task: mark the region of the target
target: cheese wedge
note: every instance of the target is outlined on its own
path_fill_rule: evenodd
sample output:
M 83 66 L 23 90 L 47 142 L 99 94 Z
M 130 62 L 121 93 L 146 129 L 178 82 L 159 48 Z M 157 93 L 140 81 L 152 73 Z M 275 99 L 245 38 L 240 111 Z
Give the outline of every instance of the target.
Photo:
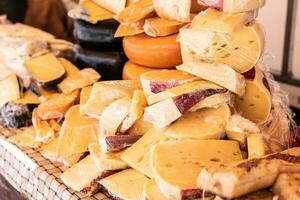
M 227 34 L 219 32 L 214 32 L 205 30 L 191 29 L 180 29 L 180 35 L 179 40 L 181 45 L 182 57 L 184 62 L 194 61 L 211 62 L 226 64 L 233 68 L 236 72 L 243 73 L 249 70 L 254 66 L 255 66 L 260 58 L 264 48 L 264 35 L 262 30 L 260 26 L 256 21 L 250 25 L 245 25 L 235 29 L 232 34 Z
M 255 134 L 249 134 L 247 137 L 247 141 L 248 155 L 248 159 L 259 157 L 266 155 L 267 153 L 265 142 L 265 140 L 263 136 L 263 134 L 259 133 Z
M 70 108 L 66 114 L 65 119 L 61 128 L 59 135 L 59 140 L 57 150 L 57 155 L 61 157 L 67 157 L 72 155 L 86 152 L 88 150 L 88 146 L 94 141 L 97 141 L 97 137 L 99 130 L 98 120 L 92 118 L 86 117 L 81 117 L 79 110 L 79 104 Z
M 66 73 L 66 77 L 70 76 L 74 74 L 77 74 L 80 70 L 68 60 L 64 58 L 58 58 L 59 62 L 62 64 L 65 69 Z
M 82 115 L 86 115 L 91 116 L 96 118 L 100 118 L 100 116 L 106 107 L 116 100 L 124 97 L 128 97 L 130 98 L 133 94 L 134 90 L 138 89 L 142 89 L 139 81 L 135 80 L 127 80 L 125 81 L 105 81 L 97 83 L 94 84 L 91 93 L 87 102 L 83 105 L 81 105 L 80 110 Z
M 101 21 L 108 19 L 112 19 L 114 15 L 112 12 L 106 9 L 100 5 L 99 5 L 92 0 L 81 0 L 79 4 L 82 13 L 89 16 L 89 17 L 94 18 L 98 17 L 100 22 L 100 18 L 102 17 L 103 18 Z
M 200 170 L 204 167 L 216 166 L 222 164 L 241 160 L 242 158 L 238 143 L 234 141 L 210 140 L 181 140 L 177 141 L 164 142 L 156 145 L 152 150 L 151 155 L 151 165 L 154 177 L 155 180 L 159 188 L 168 199 L 183 199 L 184 191 L 198 189 L 196 183 Z M 202 198 L 202 190 L 199 190 L 198 195 L 194 197 Z
M 191 24 L 191 28 L 194 29 L 218 32 L 229 34 L 231 34 L 238 28 L 253 21 L 257 16 L 258 12 L 253 11 L 251 12 L 234 13 L 234 14 L 225 13 L 212 8 L 208 8 L 208 9 L 200 13 L 196 16 L 194 18 Z
M 120 12 L 124 9 L 125 9 L 126 1 L 127 0 L 91 0 L 103 8 L 107 10 L 116 14 Z
M 257 68 L 253 68 L 253 69 L 245 74 L 246 80 L 246 91 L 244 95 L 240 97 L 236 98 L 235 105 L 237 111 L 241 113 L 245 117 L 256 123 L 261 123 L 265 121 L 268 117 L 271 111 L 272 103 L 272 98 L 268 83 L 264 74 L 261 70 Z
M 115 19 L 121 23 L 126 24 L 134 23 L 135 22 L 145 19 L 145 18 L 154 14 L 155 14 L 152 3 L 152 0 L 141 0 L 137 2 L 128 6 L 115 16 Z
M 282 199 L 288 200 L 289 199 L 293 200 L 294 199 L 300 199 L 299 189 L 300 181 L 300 174 L 298 173 L 282 173 L 284 174 L 280 174 L 272 190 L 275 194 L 279 195 L 279 198 Z
M 58 84 L 58 88 L 64 93 L 68 93 L 72 92 L 77 89 L 80 89 L 87 86 L 91 85 L 99 80 L 101 77 L 94 69 L 90 68 L 86 68 L 81 70 L 77 73 L 72 75 L 70 75 L 60 83 Z
M 141 78 L 140 78 L 145 95 L 147 96 L 159 93 L 171 88 L 190 82 L 195 81 L 200 79 L 196 77 L 187 73 L 177 70 L 158 70 L 156 71 L 147 72 L 143 74 L 142 73 Z
M 84 105 L 88 100 L 92 89 L 92 86 L 89 86 L 82 88 L 80 94 L 80 105 Z
M 148 181 L 148 178 L 144 176 L 144 175 L 133 169 L 128 169 L 121 172 L 115 174 L 104 179 L 100 180 L 100 184 L 107 190 L 112 197 L 116 199 L 129 200 L 141 200 L 143 189 L 144 184 Z
M 150 165 L 150 151 L 153 146 L 163 141 L 168 141 L 167 137 L 162 133 L 164 133 L 164 129 L 162 130 L 158 130 L 154 128 L 151 128 L 143 137 L 129 148 L 122 154 L 121 159 L 134 169 L 147 176 L 148 177 L 153 177 L 152 172 Z
M 128 6 L 137 2 L 141 0 L 127 0 L 126 3 L 126 7 L 128 7 Z
M 47 143 L 50 139 L 50 138 L 54 136 L 55 133 L 54 132 L 47 121 L 43 121 L 40 117 L 38 113 L 38 112 L 37 108 L 35 108 L 32 113 L 32 123 L 35 130 L 36 135 L 35 137 L 35 141 L 40 142 L 42 142 Z
M 28 127 L 23 130 L 21 130 L 17 131 L 17 134 L 12 136 L 8 138 L 8 141 L 13 143 L 19 146 L 20 147 L 39 148 L 41 145 L 41 143 L 35 141 L 35 139 L 36 135 L 35 130 L 33 126 L 29 126 L 31 127 Z
M 124 169 L 128 167 L 127 163 L 123 162 L 121 159 L 121 154 L 124 152 L 110 153 L 104 153 L 100 151 L 100 145 L 97 143 L 91 143 L 89 146 L 89 150 L 90 154 L 94 160 L 99 170 L 117 170 Z
M 221 86 L 240 96 L 244 95 L 246 86 L 245 79 L 242 75 L 236 72 L 230 67 L 226 65 L 222 64 L 213 64 L 201 62 L 197 61 L 199 62 L 187 62 L 179 66 L 177 66 L 177 69 L 194 75 L 206 80 L 208 80 Z M 211 75 L 214 74 L 213 76 Z
M 147 105 L 146 97 L 145 96 L 143 92 L 144 91 L 136 90 L 135 90 L 132 98 L 131 101 L 128 115 L 126 117 L 122 123 L 119 128 L 119 132 L 124 133 L 132 127 L 136 121 L 140 119 L 143 116 L 144 110 Z
M 168 200 L 168 198 L 164 196 L 160 190 L 159 189 L 154 179 L 152 179 L 145 183 L 143 190 L 143 196 L 142 200 Z
M 100 134 L 103 136 L 107 136 L 116 135 L 118 130 L 118 129 L 126 117 L 129 113 L 131 99 L 127 97 L 124 97 L 111 103 L 103 112 L 100 118 Z
M 152 124 L 151 123 L 146 121 L 144 118 L 144 116 L 141 117 L 141 118 L 137 120 L 133 126 L 127 131 L 127 134 L 132 135 L 143 135 L 147 132 L 152 128 Z
M 209 168 L 202 169 L 198 178 L 197 182 L 197 186 L 208 191 L 229 199 L 237 198 L 252 192 L 272 186 L 275 182 L 277 177 L 278 177 L 279 173 L 290 172 L 299 172 L 300 148 L 292 148 L 294 149 L 289 149 L 283 152 L 268 155 L 264 157 L 250 159 L 236 163 L 231 164 L 227 164 Z
M 23 105 L 30 104 L 34 104 L 36 105 L 42 103 L 42 101 L 33 93 L 29 90 L 25 91 L 27 92 L 24 92 L 21 98 L 14 101 L 12 101 L 16 104 L 25 104 Z
M 258 126 L 254 123 L 247 119 L 242 117 L 242 116 L 235 114 L 236 115 L 232 115 L 228 121 L 225 128 L 227 137 L 231 140 L 235 140 L 235 141 L 239 142 L 241 149 L 243 149 L 245 150 L 247 146 L 247 136 L 251 134 L 256 134 L 261 132 Z
M 154 71 L 155 69 L 142 66 L 134 63 L 130 61 L 128 61 L 124 66 L 122 76 L 123 80 L 140 80 L 140 76 L 144 73 L 148 72 L 149 71 Z
M 0 107 L 4 106 L 7 102 L 17 100 L 21 97 L 20 88 L 17 76 L 15 74 L 11 74 L 13 75 L 10 75 L 1 80 L 0 81 L 0 85 L 2 89 L 1 88 L 0 95 Z
M 97 10 L 100 10 L 98 11 L 97 11 L 96 15 L 92 15 L 92 16 L 82 13 L 82 10 L 80 6 L 77 6 L 69 11 L 68 14 L 69 17 L 75 20 L 77 20 L 79 19 L 92 24 L 96 24 L 101 21 L 112 19 L 113 19 L 114 15 L 115 14 L 111 12 L 98 6 Z
M 204 109 L 194 112 L 188 112 L 184 114 L 181 118 L 169 126 L 164 134 L 168 137 L 176 139 L 219 139 L 225 137 L 225 128 L 226 124 L 230 117 L 231 113 L 229 106 L 227 104 L 223 104 L 217 109 L 212 108 L 208 108 Z M 186 129 L 188 126 L 188 132 Z
M 141 21 L 134 22 L 130 24 L 120 24 L 114 35 L 115 38 L 122 37 L 132 36 L 137 35 L 143 33 L 144 33 L 144 27 L 143 29 L 144 24 L 144 20 L 139 20 Z
M 153 6 L 158 16 L 162 18 L 179 21 L 182 22 L 189 22 L 190 20 L 191 0 L 153 0 Z

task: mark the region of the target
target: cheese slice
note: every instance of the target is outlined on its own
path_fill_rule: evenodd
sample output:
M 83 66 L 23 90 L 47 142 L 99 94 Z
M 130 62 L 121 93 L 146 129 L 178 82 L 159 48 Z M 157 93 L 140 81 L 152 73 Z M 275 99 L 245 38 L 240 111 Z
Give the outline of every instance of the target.
M 4 106 L 7 102 L 16 100 L 20 98 L 21 97 L 20 88 L 17 76 L 14 74 L 12 74 L 8 76 L 1 80 L 0 81 L 0 88 L 1 86 L 0 95 L 0 107 Z
M 88 100 L 92 89 L 92 86 L 89 86 L 82 88 L 80 94 L 80 105 L 84 105 Z
M 167 196 L 166 198 L 159 189 L 154 179 L 152 179 L 145 183 L 143 190 L 143 196 L 142 200 L 168 200 Z
M 200 79 L 196 77 L 187 73 L 177 70 L 158 70 L 156 71 L 152 71 L 142 74 L 140 79 L 142 84 L 143 89 L 146 96 L 152 95 L 157 93 L 162 92 L 170 88 L 172 88 L 186 83 L 198 80 Z
M 116 38 L 120 37 L 124 37 L 137 35 L 145 32 L 144 31 L 143 27 L 144 25 L 144 20 L 139 20 L 139 21 L 128 24 L 120 24 L 118 28 L 115 33 L 114 37 Z
M 236 72 L 230 67 L 226 65 L 222 64 L 213 64 L 201 62 L 188 62 L 176 67 L 178 68 L 177 69 L 194 75 L 206 80 L 208 80 L 221 86 L 227 89 L 240 96 L 242 96 L 245 92 L 246 83 L 245 82 L 245 78 L 240 74 Z M 213 76 L 211 75 L 214 74 Z
M 70 76 L 74 74 L 77 74 L 80 70 L 68 60 L 64 58 L 58 58 L 59 62 L 62 64 L 65 69 L 66 73 L 66 77 Z
M 162 18 L 179 21 L 182 22 L 189 22 L 190 20 L 191 0 L 153 0 L 153 6 L 158 16 Z
M 100 184 L 115 198 L 117 199 L 128 200 L 141 200 L 143 189 L 144 184 L 148 181 L 148 178 L 144 176 L 144 175 L 133 169 L 128 169 L 121 172 L 115 174 L 104 179 L 100 180 Z
M 256 123 L 260 123 L 265 121 L 268 117 L 271 111 L 272 103 L 272 98 L 268 83 L 266 78 L 264 74 L 258 67 L 254 68 L 246 74 L 246 91 L 244 95 L 240 97 L 236 98 L 235 102 L 237 111 L 241 113 L 245 117 Z M 248 79 L 247 76 L 251 76 Z
M 235 30 L 236 29 L 252 21 L 256 18 L 258 13 L 253 11 L 254 12 L 247 12 L 237 13 L 231 14 L 222 12 L 212 8 L 208 8 L 208 9 L 200 13 L 195 17 L 194 18 L 191 24 L 191 28 L 194 29 L 204 30 L 211 31 L 220 32 L 228 34 L 232 34 Z
M 160 142 L 168 140 L 167 139 L 167 137 L 162 133 L 164 133 L 164 129 L 162 130 L 158 130 L 154 128 L 151 128 L 144 136 L 129 148 L 122 154 L 121 158 L 124 162 L 128 163 L 129 166 L 143 174 L 148 177 L 153 177 L 152 172 L 150 165 L 150 151 L 152 147 Z
M 188 112 L 184 114 L 181 118 L 169 126 L 164 134 L 168 137 L 176 139 L 219 139 L 225 137 L 225 128 L 226 124 L 230 117 L 231 113 L 229 106 L 226 104 L 222 104 L 218 109 L 212 108 L 202 109 L 198 111 L 194 112 Z M 186 129 L 188 126 L 188 132 Z
M 69 11 L 68 14 L 69 17 L 75 20 L 79 19 L 92 24 L 96 24 L 101 21 L 112 19 L 113 19 L 114 15 L 114 14 L 100 7 L 99 7 L 96 9 L 100 11 L 97 11 L 96 15 L 89 16 L 89 15 L 82 13 L 82 10 L 80 6 L 77 6 Z
M 103 8 L 107 10 L 116 14 L 120 12 L 124 9 L 126 4 L 126 0 L 91 0 Z
M 264 138 L 262 133 L 258 133 L 254 134 L 249 134 L 247 137 L 247 141 L 248 155 L 248 159 L 255 158 L 255 157 L 259 157 L 263 156 L 267 154 L 265 142 Z
M 147 105 L 146 97 L 145 96 L 143 92 L 144 91 L 136 90 L 135 90 L 131 101 L 128 115 L 126 117 L 122 123 L 119 128 L 119 132 L 124 133 L 128 130 L 133 126 L 135 122 L 143 116 L 144 110 Z
M 144 73 L 148 72 L 149 71 L 154 71 L 155 69 L 142 66 L 134 63 L 130 61 L 128 61 L 124 66 L 122 76 L 123 80 L 140 80 L 140 76 Z
M 39 104 L 41 103 L 41 100 L 34 94 L 29 90 L 25 91 L 27 92 L 24 92 L 21 98 L 14 101 L 12 101 L 16 104 L 36 104 L 34 105 Z
M 97 138 L 99 130 L 98 120 L 92 118 L 86 117 L 81 117 L 79 110 L 79 104 L 70 108 L 66 114 L 65 119 L 61 128 L 59 135 L 59 140 L 57 150 L 57 155 L 61 157 L 67 157 L 72 155 L 86 152 L 88 150 L 88 146 L 94 141 L 97 141 Z
M 151 166 L 155 180 L 160 190 L 170 199 L 182 199 L 182 192 L 186 190 L 196 189 L 198 188 L 196 184 L 199 173 L 203 167 L 209 167 L 231 162 L 242 160 L 242 156 L 237 142 L 233 141 L 213 140 L 181 140 L 177 141 L 171 141 L 158 144 L 152 149 L 151 156 Z
M 77 74 L 70 75 L 60 83 L 57 85 L 60 90 L 64 93 L 68 93 L 72 92 L 77 89 L 80 89 L 87 86 L 91 85 L 99 80 L 101 77 L 94 69 L 90 68 L 85 68 L 76 73 Z
M 125 97 L 129 97 L 130 99 L 133 94 L 134 90 L 138 89 L 142 89 L 139 81 L 135 80 L 124 80 L 122 81 L 107 81 L 99 82 L 94 84 L 90 94 L 89 98 L 85 104 L 80 107 L 81 114 L 91 116 L 96 118 L 100 118 L 100 116 L 106 107 L 116 100 Z
M 28 127 L 23 130 L 18 130 L 16 135 L 14 135 L 8 138 L 8 141 L 13 143 L 19 146 L 20 147 L 39 148 L 41 145 L 41 143 L 40 142 L 36 142 L 35 139 L 36 135 L 35 130 L 33 126 L 29 126 L 31 127 Z
M 119 99 L 110 104 L 103 112 L 100 118 L 100 134 L 103 136 L 109 136 L 116 135 L 119 128 L 123 121 L 129 113 L 131 99 L 127 97 L 126 97 Z
M 54 136 L 55 133 L 54 132 L 47 121 L 43 121 L 39 115 L 38 112 L 37 108 L 35 108 L 32 113 L 32 123 L 36 133 L 35 139 L 36 140 L 34 141 L 47 143 L 50 139 L 50 138 Z
M 90 154 L 94 160 L 99 170 L 117 170 L 124 169 L 128 167 L 127 163 L 123 162 L 121 159 L 121 154 L 124 152 L 110 153 L 104 153 L 100 151 L 100 145 L 97 143 L 91 143 L 89 146 L 89 150 Z

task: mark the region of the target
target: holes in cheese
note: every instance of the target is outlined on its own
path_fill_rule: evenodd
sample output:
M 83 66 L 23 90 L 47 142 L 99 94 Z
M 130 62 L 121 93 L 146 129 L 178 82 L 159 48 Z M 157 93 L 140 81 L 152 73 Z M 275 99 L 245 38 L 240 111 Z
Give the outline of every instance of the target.
M 34 109 L 32 115 L 32 123 L 36 133 L 35 140 L 35 141 L 40 142 L 46 143 L 53 137 L 55 133 L 53 129 L 52 129 L 50 125 L 47 121 L 43 121 L 40 117 L 37 109 Z
M 123 70 L 122 75 L 123 80 L 140 80 L 140 76 L 144 73 L 155 70 L 155 69 L 142 66 L 134 63 L 130 61 L 128 61 L 124 66 Z
M 242 156 L 237 142 L 233 141 L 215 140 L 180 140 L 174 141 L 165 142 L 155 145 L 151 153 L 151 166 L 155 180 L 160 190 L 170 199 L 182 199 L 183 191 L 188 190 L 198 189 L 196 184 L 198 175 L 202 168 L 207 167 L 215 166 L 226 163 L 242 160 Z M 199 198 L 201 198 L 202 194 L 200 194 Z
M 237 111 L 241 113 L 244 117 L 256 123 L 260 123 L 265 121 L 268 117 L 271 111 L 272 104 L 272 100 L 271 94 L 269 90 L 264 82 L 265 78 L 265 76 L 261 70 L 257 68 L 255 68 L 255 70 L 251 72 L 251 79 L 246 79 L 246 91 L 244 95 L 240 97 L 236 98 L 235 102 Z M 246 78 L 249 78 L 249 73 L 247 73 Z M 253 78 L 252 80 L 254 72 L 255 72 L 254 79 Z
M 231 114 L 230 108 L 227 104 L 223 104 L 218 108 L 208 108 L 199 110 L 195 112 L 189 112 L 185 113 L 182 117 L 168 127 L 164 134 L 168 137 L 176 139 L 219 139 L 225 137 L 225 127 L 228 120 Z M 189 130 L 186 131 L 187 126 Z
M 180 65 L 182 62 L 179 43 L 177 43 L 177 34 L 170 35 L 170 36 L 154 38 L 148 36 L 144 34 L 133 36 L 123 38 L 123 45 L 124 51 L 127 57 L 134 63 L 148 67 L 157 68 L 175 68 L 175 66 Z
M 18 78 L 15 74 L 12 74 L 0 80 L 0 88 L 1 86 L 0 95 L 0 107 L 4 106 L 7 102 L 16 100 L 20 98 L 22 94 L 21 88 L 19 83 Z
M 59 83 L 61 81 L 65 74 L 65 70 L 61 63 L 59 61 L 53 54 L 49 53 L 44 55 L 36 57 L 31 59 L 26 62 L 26 66 L 33 80 L 34 79 L 35 80 L 40 84 L 45 86 L 52 85 Z
M 41 146 L 41 143 L 35 141 L 35 137 L 36 135 L 35 130 L 33 126 L 31 126 L 21 130 L 17 131 L 17 134 L 12 136 L 8 138 L 8 141 L 13 143 L 21 147 L 38 148 Z
M 70 75 L 59 84 L 58 83 L 58 88 L 64 93 L 68 93 L 72 92 L 77 89 L 80 89 L 87 86 L 91 85 L 99 80 L 101 77 L 96 71 L 90 68 L 85 68 L 76 73 L 75 73 L 72 75 Z

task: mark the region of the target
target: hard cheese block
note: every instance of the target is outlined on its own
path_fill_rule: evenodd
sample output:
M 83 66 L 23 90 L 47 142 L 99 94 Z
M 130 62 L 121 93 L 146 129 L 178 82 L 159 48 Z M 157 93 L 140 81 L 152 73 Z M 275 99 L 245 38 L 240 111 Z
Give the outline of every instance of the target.
M 246 118 L 256 123 L 264 122 L 268 117 L 271 111 L 272 103 L 272 98 L 269 85 L 265 76 L 263 72 L 257 67 L 244 74 L 246 81 L 246 91 L 244 95 L 240 97 L 237 97 L 235 102 L 236 106 L 235 106 L 238 111 Z
M 152 172 L 150 165 L 150 151 L 152 147 L 160 142 L 168 140 L 164 134 L 164 130 L 158 130 L 154 128 L 151 128 L 144 136 L 124 152 L 121 157 L 123 161 L 125 161 L 131 167 L 140 172 L 148 177 L 153 177 Z
M 17 76 L 13 74 L 9 76 L 8 76 L 0 81 L 0 85 L 1 89 L 0 94 L 0 107 L 4 106 L 7 102 L 16 100 L 20 98 L 21 97 L 20 88 Z
M 144 34 L 133 36 L 123 38 L 123 45 L 124 51 L 126 55 L 132 62 L 145 66 L 155 68 L 174 68 L 178 65 L 182 63 L 179 43 L 177 43 L 177 34 L 172 35 L 164 37 L 160 37 L 156 38 L 150 37 Z
M 122 75 L 123 80 L 140 80 L 140 76 L 144 73 L 155 70 L 155 69 L 142 66 L 134 63 L 130 61 L 128 61 L 124 66 L 123 70 Z
M 204 30 L 194 29 L 180 29 L 180 35 L 179 40 L 181 45 L 182 53 L 182 57 L 184 62 L 193 61 L 214 62 L 219 63 L 226 64 L 230 66 L 239 73 L 243 73 L 249 70 L 254 66 L 255 66 L 260 58 L 264 48 L 265 41 L 263 32 L 260 26 L 256 21 L 250 25 L 241 26 L 235 29 L 232 34 L 227 34 L 223 33 Z
M 181 118 L 172 124 L 167 129 L 164 134 L 168 137 L 176 139 L 219 139 L 225 137 L 225 127 L 228 120 L 231 114 L 230 108 L 227 104 L 223 104 L 218 108 L 212 108 L 202 109 L 198 111 L 194 112 L 188 112 L 184 114 Z M 188 126 L 188 132 L 186 129 Z
M 43 142 L 45 143 L 49 141 L 51 137 L 53 137 L 55 133 L 54 134 L 54 130 L 50 127 L 50 125 L 47 121 L 43 121 L 39 115 L 37 109 L 34 109 L 32 113 L 32 123 L 36 133 L 35 140 L 35 141 L 39 142 Z
M 264 137 L 262 133 L 258 133 L 254 134 L 249 134 L 247 137 L 248 156 L 248 160 L 250 158 L 260 157 L 263 156 L 267 154 L 267 150 L 266 148 L 265 141 Z
M 97 20 L 98 21 L 106 20 L 108 19 L 112 19 L 114 15 L 114 14 L 106 9 L 105 9 L 97 4 L 91 0 L 83 0 L 81 1 L 80 1 L 79 5 L 82 13 L 88 15 L 88 17 L 95 20 L 90 21 L 90 23 L 92 23 Z
M 196 184 L 200 170 L 204 167 L 209 167 L 231 162 L 238 161 L 242 159 L 241 153 L 237 142 L 233 141 L 211 140 L 181 140 L 177 141 L 171 141 L 158 144 L 152 149 L 151 158 L 151 165 L 155 181 L 162 192 L 170 199 L 182 199 L 182 195 L 184 191 L 198 188 Z M 198 198 L 202 197 L 202 191 L 198 197 Z
M 144 175 L 133 169 L 128 169 L 121 172 L 115 174 L 101 180 L 100 179 L 100 183 L 111 195 L 112 196 L 117 199 L 128 200 L 141 200 L 143 190 L 143 186 L 148 180 L 148 178 L 144 176 Z

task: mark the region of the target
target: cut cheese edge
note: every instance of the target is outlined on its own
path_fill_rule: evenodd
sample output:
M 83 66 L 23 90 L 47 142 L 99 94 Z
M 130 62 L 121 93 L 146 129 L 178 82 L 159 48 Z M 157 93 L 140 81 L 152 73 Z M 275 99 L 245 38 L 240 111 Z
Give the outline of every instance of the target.
M 248 155 L 248 159 L 256 158 L 259 157 L 263 156 L 267 154 L 267 151 L 263 134 L 259 133 L 255 133 L 257 134 L 249 134 L 247 137 L 247 141 Z
M 75 20 L 77 20 L 79 19 L 92 24 L 96 24 L 101 21 L 112 19 L 113 19 L 114 15 L 114 14 L 106 10 L 101 8 L 101 12 L 99 9 L 98 15 L 94 16 L 90 16 L 82 13 L 81 11 L 82 11 L 80 6 L 77 6 L 69 11 L 68 14 L 69 17 Z
M 126 1 L 127 0 L 91 0 L 100 6 L 101 7 L 107 10 L 116 14 L 120 12 L 124 9 L 125 9 Z

